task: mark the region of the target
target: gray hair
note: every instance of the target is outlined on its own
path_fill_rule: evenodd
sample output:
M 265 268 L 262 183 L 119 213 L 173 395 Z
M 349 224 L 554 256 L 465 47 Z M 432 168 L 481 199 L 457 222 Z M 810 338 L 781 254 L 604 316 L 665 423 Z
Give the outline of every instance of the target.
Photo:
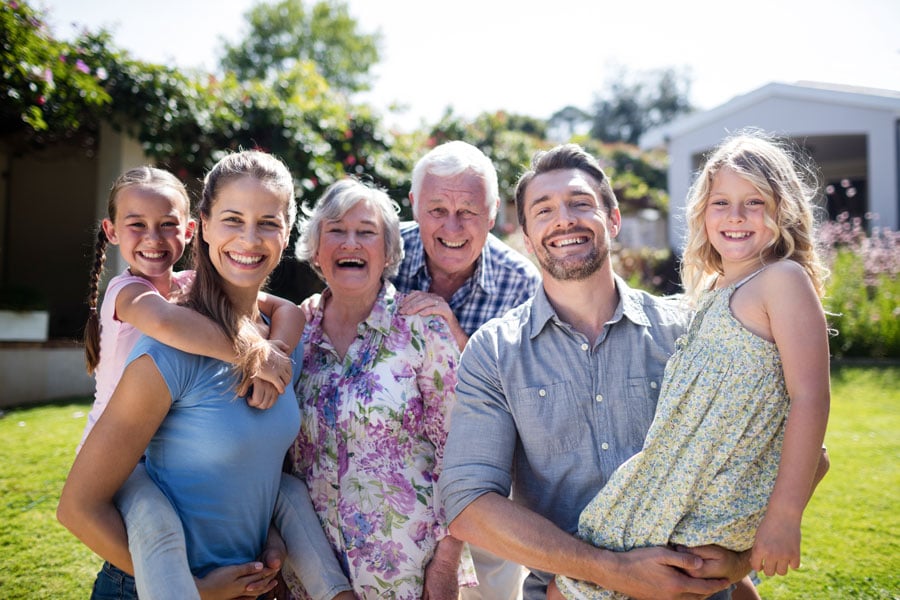
M 322 226 L 326 221 L 339 220 L 360 202 L 368 201 L 380 215 L 384 228 L 385 252 L 386 262 L 383 277 L 389 279 L 397 274 L 404 255 L 403 244 L 399 227 L 399 206 L 386 192 L 356 179 L 347 177 L 334 183 L 327 188 L 312 210 L 302 209 L 307 218 L 301 217 L 298 223 L 301 235 L 296 247 L 296 255 L 299 260 L 306 261 L 318 276 L 324 280 L 324 275 L 313 259 L 319 249 Z
M 485 201 L 491 220 L 496 217 L 499 201 L 499 188 L 496 170 L 490 159 L 477 147 L 462 141 L 452 141 L 439 145 L 430 151 L 416 163 L 412 173 L 411 190 L 414 200 L 413 209 L 414 217 L 418 218 L 418 207 L 420 203 L 422 186 L 426 175 L 430 174 L 440 177 L 453 177 L 470 170 L 484 181 L 486 197 Z

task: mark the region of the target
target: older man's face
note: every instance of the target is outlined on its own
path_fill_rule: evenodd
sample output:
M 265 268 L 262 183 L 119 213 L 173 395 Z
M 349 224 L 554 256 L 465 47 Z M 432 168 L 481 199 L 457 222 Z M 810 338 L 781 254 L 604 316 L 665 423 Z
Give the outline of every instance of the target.
M 475 265 L 495 220 L 491 218 L 483 179 L 470 171 L 451 177 L 440 177 L 429 173 L 424 177 L 420 197 L 412 197 L 429 270 L 433 277 L 469 277 L 474 271 Z

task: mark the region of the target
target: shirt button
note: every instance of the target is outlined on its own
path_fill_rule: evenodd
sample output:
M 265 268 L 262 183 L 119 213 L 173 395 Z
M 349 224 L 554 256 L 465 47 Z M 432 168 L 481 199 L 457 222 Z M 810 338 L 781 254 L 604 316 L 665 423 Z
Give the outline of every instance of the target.
M 658 384 L 654 381 L 653 380 L 650 384 L 650 386 L 652 389 L 656 389 Z
M 546 392 L 544 389 L 540 389 L 538 393 L 540 397 L 544 397 L 546 396 Z
M 603 398 L 601 394 L 597 394 L 595 397 L 596 402 L 602 402 L 603 400 Z
M 589 350 L 589 346 L 587 343 L 583 343 L 580 348 L 584 351 L 588 351 Z
M 601 448 L 604 450 L 608 450 L 609 448 L 609 444 L 604 442 L 604 443 L 601 444 Z

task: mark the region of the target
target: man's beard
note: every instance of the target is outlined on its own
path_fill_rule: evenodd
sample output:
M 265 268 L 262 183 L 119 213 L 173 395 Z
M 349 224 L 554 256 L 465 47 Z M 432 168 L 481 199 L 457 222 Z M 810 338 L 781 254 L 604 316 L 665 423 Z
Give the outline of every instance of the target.
M 586 279 L 601 269 L 608 257 L 608 253 L 600 250 L 597 246 L 592 246 L 591 250 L 588 255 L 575 257 L 555 258 L 542 244 L 541 251 L 536 254 L 539 265 L 546 274 L 559 281 L 577 281 Z

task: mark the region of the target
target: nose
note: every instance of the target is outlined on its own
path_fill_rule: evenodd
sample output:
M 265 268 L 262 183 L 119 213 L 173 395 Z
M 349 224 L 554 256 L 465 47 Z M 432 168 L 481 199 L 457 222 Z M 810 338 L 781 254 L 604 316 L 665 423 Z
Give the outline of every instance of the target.
M 742 203 L 736 203 L 731 205 L 728 212 L 728 216 L 729 220 L 734 221 L 744 221 L 744 207 Z
M 260 238 L 257 228 L 254 224 L 247 224 L 241 232 L 241 239 L 249 245 L 253 245 L 259 242 Z
M 557 220 L 556 227 L 561 228 L 568 228 L 576 222 L 576 218 L 573 210 L 563 202 L 557 212 Z
M 444 229 L 450 231 L 458 231 L 462 229 L 462 227 L 459 215 L 452 211 L 447 217 L 443 225 Z
M 355 248 L 359 246 L 359 241 L 357 236 L 355 232 L 348 232 L 344 238 L 342 243 L 342 247 L 347 248 Z

